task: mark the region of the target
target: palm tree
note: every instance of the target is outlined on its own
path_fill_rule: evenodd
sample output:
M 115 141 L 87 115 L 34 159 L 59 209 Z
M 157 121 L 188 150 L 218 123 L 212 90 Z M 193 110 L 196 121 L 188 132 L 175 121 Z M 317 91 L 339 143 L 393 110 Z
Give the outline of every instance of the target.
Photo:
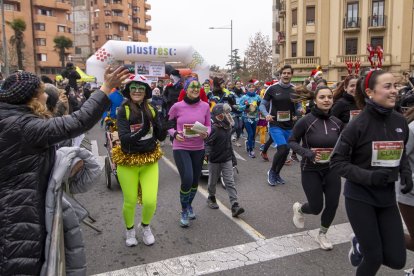
M 54 38 L 55 47 L 54 45 L 55 50 L 59 52 L 59 56 L 61 63 L 63 69 L 65 66 L 65 50 L 73 47 L 73 41 L 69 38 L 65 36 L 58 36 Z
M 17 18 L 10 22 L 7 21 L 6 24 L 12 28 L 14 32 L 14 35 L 10 37 L 10 44 L 15 47 L 18 61 L 18 69 L 20 70 L 24 70 L 23 63 L 23 50 L 25 46 L 24 41 L 24 32 L 26 29 L 26 23 L 23 19 Z

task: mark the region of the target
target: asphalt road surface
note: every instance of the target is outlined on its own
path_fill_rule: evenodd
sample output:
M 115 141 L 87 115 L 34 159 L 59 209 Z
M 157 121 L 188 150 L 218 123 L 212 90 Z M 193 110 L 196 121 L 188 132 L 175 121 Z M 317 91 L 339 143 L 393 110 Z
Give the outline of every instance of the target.
M 129 248 L 125 246 L 125 228 L 122 216 L 122 192 L 114 177 L 111 191 L 106 187 L 104 171 L 92 190 L 75 197 L 85 206 L 96 221 L 93 225 L 100 229 L 103 233 L 98 233 L 84 224 L 83 228 L 88 264 L 88 274 L 117 275 L 201 275 L 205 274 L 222 275 L 354 275 L 355 269 L 348 263 L 349 235 L 352 232 L 347 220 L 342 197 L 335 219 L 327 236 L 335 243 L 333 251 L 322 251 L 313 239 L 320 225 L 320 216 L 305 216 L 305 229 L 296 229 L 292 222 L 292 205 L 295 201 L 304 202 L 305 198 L 300 181 L 299 163 L 284 167 L 280 176 L 287 180 L 286 184 L 272 187 L 267 184 L 267 171 L 271 163 L 262 161 L 256 149 L 257 158 L 253 159 L 249 158 L 243 147 L 237 148 L 239 174 L 235 176 L 240 204 L 247 211 L 237 219 L 232 218 L 227 194 L 221 186 L 217 186 L 217 198 L 220 202 L 220 210 L 211 210 L 206 203 L 207 179 L 201 179 L 198 193 L 193 204 L 197 219 L 191 222 L 191 226 L 185 230 L 179 226 L 180 209 L 179 196 L 180 179 L 175 167 L 171 147 L 168 140 L 163 147 L 164 157 L 159 163 L 159 188 L 157 210 L 151 225 L 156 241 L 154 245 L 149 247 L 143 244 L 142 239 L 138 236 L 139 245 Z M 92 151 L 102 164 L 106 153 L 104 145 L 104 131 L 97 125 L 86 136 L 92 143 Z M 403 270 L 397 271 L 382 267 L 378 275 L 404 275 Z M 407 259 L 407 268 L 414 267 L 414 254 L 409 251 Z M 140 221 L 140 206 L 137 205 L 136 226 Z M 269 157 L 273 157 L 274 149 L 270 148 Z

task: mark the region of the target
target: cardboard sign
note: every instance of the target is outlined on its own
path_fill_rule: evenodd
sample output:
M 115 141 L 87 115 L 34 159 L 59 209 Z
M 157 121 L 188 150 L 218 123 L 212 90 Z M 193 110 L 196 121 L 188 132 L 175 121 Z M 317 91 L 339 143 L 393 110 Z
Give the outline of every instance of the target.
M 371 166 L 382 167 L 396 167 L 400 165 L 400 161 L 403 153 L 404 147 L 404 141 L 372 141 L 372 153 Z

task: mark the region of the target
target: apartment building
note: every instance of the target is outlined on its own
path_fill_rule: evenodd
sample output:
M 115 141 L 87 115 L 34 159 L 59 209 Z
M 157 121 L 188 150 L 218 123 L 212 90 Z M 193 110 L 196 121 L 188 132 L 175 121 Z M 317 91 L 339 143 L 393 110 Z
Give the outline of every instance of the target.
M 84 69 L 87 58 L 103 45 L 106 41 L 111 39 L 137 41 L 147 41 L 147 32 L 152 29 L 147 23 L 152 19 L 147 13 L 152 7 L 144 0 L 15 0 L 4 0 L 5 21 L 10 22 L 18 18 L 23 19 L 27 25 L 24 34 L 25 47 L 23 53 L 25 70 L 52 76 L 61 72 L 61 64 L 58 52 L 55 48 L 54 38 L 61 35 L 66 36 L 74 42 L 72 48 L 66 50 L 65 62 L 70 61 Z M 11 71 L 17 69 L 17 61 L 16 52 L 11 45 L 7 43 L 9 64 Z M 6 25 L 6 40 L 9 42 L 14 33 L 12 29 Z M 2 46 L 0 52 L 0 61 L 4 67 Z M 3 38 L 0 27 L 0 40 Z
M 299 81 L 305 77 L 309 76 L 311 70 L 317 66 L 321 65 L 328 80 L 335 81 L 342 79 L 348 74 L 346 68 L 345 61 L 361 61 L 361 67 L 369 67 L 367 44 L 382 46 L 384 54 L 383 68 L 394 73 L 400 73 L 414 70 L 414 9 L 414 0 L 284 0 L 274 0 L 273 5 L 274 22 L 273 27 L 273 58 L 276 70 L 285 64 L 291 64 L 295 69 L 296 81 Z

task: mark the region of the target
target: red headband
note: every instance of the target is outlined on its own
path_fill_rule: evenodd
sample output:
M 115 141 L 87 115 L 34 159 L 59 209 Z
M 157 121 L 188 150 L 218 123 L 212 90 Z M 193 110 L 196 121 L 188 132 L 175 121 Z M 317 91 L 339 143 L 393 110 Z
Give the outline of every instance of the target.
M 369 81 L 372 75 L 372 73 L 375 71 L 370 71 L 365 78 L 365 89 L 368 89 L 369 87 Z

